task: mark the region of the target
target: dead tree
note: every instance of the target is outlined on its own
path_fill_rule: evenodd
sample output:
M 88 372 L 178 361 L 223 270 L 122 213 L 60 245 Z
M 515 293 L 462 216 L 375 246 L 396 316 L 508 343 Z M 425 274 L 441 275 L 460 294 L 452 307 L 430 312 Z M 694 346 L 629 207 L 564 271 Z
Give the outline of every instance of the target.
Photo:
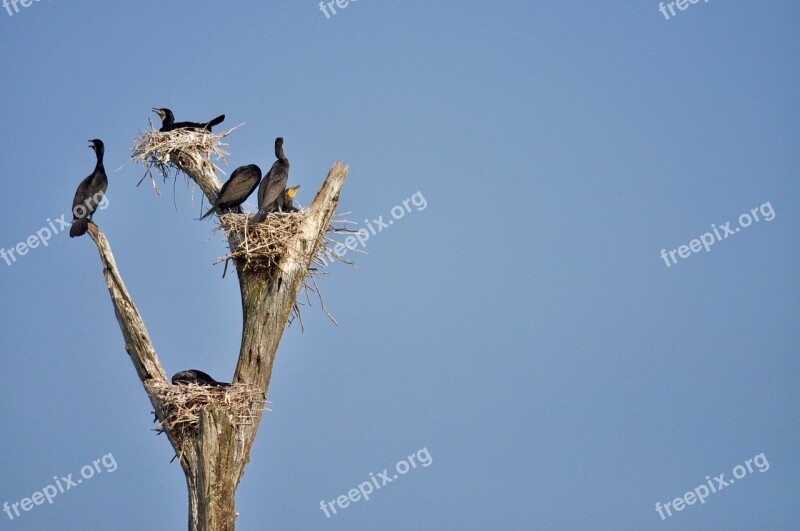
M 315 198 L 304 214 L 285 250 L 267 274 L 248 268 L 243 260 L 232 260 L 236 268 L 242 300 L 243 327 L 239 357 L 233 381 L 234 387 L 254 391 L 250 395 L 260 397 L 244 404 L 249 422 L 239 423 L 239 413 L 223 401 L 211 402 L 200 410 L 196 428 L 191 433 L 164 422 L 173 411 L 163 391 L 178 386 L 170 386 L 139 312 L 121 277 L 107 239 L 97 226 L 90 224 L 90 234 L 97 246 L 103 266 L 103 271 L 129 356 L 185 473 L 189 496 L 189 531 L 233 531 L 236 523 L 235 493 L 245 470 L 263 412 L 276 353 L 285 327 L 295 305 L 298 294 L 305 281 L 316 252 L 325 246 L 325 235 L 331 225 L 348 170 L 347 166 L 337 163 L 330 171 Z M 221 185 L 208 152 L 173 149 L 168 153 L 158 153 L 160 163 L 172 165 L 194 181 L 212 204 Z M 228 246 L 238 245 L 234 237 L 228 232 Z

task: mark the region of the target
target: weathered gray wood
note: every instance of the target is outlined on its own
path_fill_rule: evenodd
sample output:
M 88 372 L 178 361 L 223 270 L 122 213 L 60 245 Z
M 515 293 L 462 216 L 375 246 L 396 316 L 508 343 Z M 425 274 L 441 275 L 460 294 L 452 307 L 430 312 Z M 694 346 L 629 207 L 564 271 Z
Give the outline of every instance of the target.
M 310 207 L 297 235 L 289 242 L 288 251 L 282 258 L 273 278 L 265 278 L 237 269 L 242 300 L 244 322 L 240 352 L 234 382 L 256 386 L 266 399 L 276 353 L 285 327 L 316 250 L 323 244 L 324 237 L 338 206 L 339 194 L 347 175 L 348 167 L 338 162 L 331 170 Z M 166 432 L 186 475 L 189 498 L 189 531 L 234 531 L 236 518 L 235 492 L 244 473 L 263 412 L 262 405 L 256 401 L 251 408 L 252 424 L 236 425 L 229 411 L 220 406 L 210 407 L 202 413 L 198 433 L 192 440 L 184 440 L 179 433 Z M 147 384 L 153 379 L 166 382 L 166 377 L 139 313 L 119 274 L 107 239 L 96 226 L 90 224 L 90 233 L 97 245 L 104 268 L 104 274 L 129 355 L 160 419 L 166 418 L 157 396 Z M 181 154 L 172 161 L 196 182 L 211 203 L 216 198 L 221 184 L 210 162 L 195 154 Z
M 322 244 L 325 233 L 329 226 L 338 206 L 339 194 L 347 175 L 348 167 L 338 162 L 330 171 L 315 199 L 308 209 L 305 219 L 297 235 L 289 244 L 287 252 L 278 265 L 276 274 L 272 278 L 264 279 L 240 271 L 240 283 L 244 320 L 244 327 L 239 358 L 233 382 L 254 384 L 267 395 L 276 352 L 286 324 L 317 248 Z M 261 418 L 258 413 L 252 425 L 241 427 L 242 435 L 237 453 L 243 456 L 249 455 Z M 241 469 L 247 461 L 240 461 Z

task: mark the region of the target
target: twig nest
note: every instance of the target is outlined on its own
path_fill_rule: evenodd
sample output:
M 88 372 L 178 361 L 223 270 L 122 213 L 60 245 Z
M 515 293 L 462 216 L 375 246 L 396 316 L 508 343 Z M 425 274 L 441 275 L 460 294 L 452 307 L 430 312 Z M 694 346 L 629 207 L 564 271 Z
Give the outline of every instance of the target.
M 170 172 L 170 165 L 176 169 L 178 165 L 190 170 L 194 170 L 194 174 L 203 174 L 203 165 L 210 164 L 222 173 L 220 168 L 211 162 L 212 156 L 218 161 L 223 160 L 229 155 L 223 148 L 224 144 L 221 140 L 230 134 L 233 130 L 217 133 L 186 129 L 178 129 L 163 133 L 153 129 L 140 133 L 135 139 L 135 144 L 132 150 L 131 160 L 136 163 L 140 163 L 146 167 L 145 177 L 149 175 L 157 193 L 160 193 L 156 185 L 153 170 L 157 171 L 166 182 Z
M 168 429 L 172 432 L 178 431 L 182 436 L 193 436 L 197 434 L 201 411 L 213 404 L 221 406 L 229 411 L 236 425 L 250 424 L 255 417 L 254 412 L 265 410 L 266 401 L 262 393 L 255 387 L 243 384 L 236 384 L 226 387 L 216 387 L 196 384 L 178 385 L 151 381 L 148 388 L 163 405 L 167 415 L 154 429 L 160 433 Z M 252 409 L 255 403 L 257 410 Z
M 228 260 L 234 260 L 240 269 L 258 274 L 270 275 L 288 249 L 289 242 L 296 236 L 300 227 L 306 216 L 304 211 L 284 213 L 278 212 L 268 214 L 263 222 L 254 222 L 254 216 L 247 214 L 225 214 L 220 217 L 220 230 L 224 231 L 231 247 L 229 254 L 219 259 L 216 263 Z

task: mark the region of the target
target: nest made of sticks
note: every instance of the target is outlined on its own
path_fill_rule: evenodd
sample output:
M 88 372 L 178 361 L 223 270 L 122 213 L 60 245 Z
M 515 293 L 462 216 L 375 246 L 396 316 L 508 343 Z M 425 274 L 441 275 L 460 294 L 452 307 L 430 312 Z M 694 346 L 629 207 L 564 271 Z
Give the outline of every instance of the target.
M 214 232 L 223 231 L 228 239 L 229 253 L 216 261 L 214 265 L 233 259 L 239 268 L 267 277 L 271 277 L 285 254 L 289 251 L 289 243 L 297 234 L 306 218 L 307 211 L 301 210 L 296 212 L 285 213 L 277 212 L 268 214 L 264 222 L 256 222 L 253 215 L 232 213 L 220 215 L 220 224 Z M 303 282 L 302 291 L 306 293 L 306 302 L 311 305 L 309 293 L 316 293 L 324 312 L 334 324 L 338 324 L 326 308 L 316 280 L 331 261 L 339 261 L 353 266 L 353 262 L 333 252 L 333 247 L 340 243 L 330 236 L 341 234 L 353 234 L 358 232 L 347 228 L 351 221 L 340 219 L 334 221 L 345 225 L 340 227 L 329 226 L 312 259 L 312 263 Z M 290 325 L 294 317 L 298 317 L 303 328 L 299 301 L 295 301 L 290 320 Z M 352 249 L 356 252 L 364 253 L 360 250 Z
M 178 167 L 177 163 L 186 168 L 193 168 L 198 171 L 192 173 L 200 175 L 204 173 L 200 165 L 205 164 L 211 164 L 215 170 L 225 174 L 212 160 L 223 161 L 230 154 L 223 148 L 228 145 L 221 140 L 227 136 L 238 126 L 224 132 L 216 133 L 200 130 L 178 129 L 167 132 L 160 132 L 154 128 L 151 120 L 151 129 L 140 133 L 135 139 L 135 144 L 132 149 L 131 162 L 140 163 L 146 168 L 146 172 L 139 184 L 149 175 L 156 193 L 160 195 L 153 171 L 157 172 L 166 182 L 172 169 L 177 174 Z
M 215 230 L 222 230 L 228 239 L 230 252 L 215 263 L 232 260 L 243 270 L 249 271 L 257 274 L 271 275 L 274 269 L 287 251 L 290 240 L 295 237 L 306 216 L 304 211 L 284 213 L 280 212 L 270 213 L 263 222 L 256 222 L 252 214 L 224 214 L 220 216 L 220 226 Z
M 258 411 L 266 410 L 266 400 L 258 388 L 244 384 L 236 384 L 226 387 L 217 387 L 194 384 L 180 385 L 172 385 L 160 382 L 150 382 L 149 389 L 162 404 L 167 416 L 154 428 L 159 434 L 169 429 L 171 433 L 179 432 L 182 436 L 195 436 L 199 428 L 200 412 L 211 405 L 221 405 L 230 412 L 236 425 L 252 424 L 254 417 L 252 408 L 255 402 L 258 406 Z

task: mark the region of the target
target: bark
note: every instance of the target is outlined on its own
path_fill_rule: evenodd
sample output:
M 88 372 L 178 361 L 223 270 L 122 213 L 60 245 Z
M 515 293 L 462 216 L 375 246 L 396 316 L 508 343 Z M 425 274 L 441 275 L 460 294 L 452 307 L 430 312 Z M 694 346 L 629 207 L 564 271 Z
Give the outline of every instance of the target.
M 281 259 L 274 276 L 265 278 L 237 269 L 242 300 L 243 326 L 240 353 L 233 382 L 256 386 L 266 399 L 276 353 L 285 327 L 316 250 L 320 246 L 338 206 L 339 194 L 347 175 L 348 167 L 338 162 L 331 170 L 310 207 L 297 235 L 289 244 L 289 250 Z M 235 493 L 249 459 L 263 411 L 257 402 L 251 412 L 253 424 L 237 425 L 228 410 L 222 406 L 212 406 L 202 412 L 197 436 L 186 439 L 178 433 L 166 432 L 185 473 L 189 495 L 189 531 L 234 531 L 236 522 Z M 165 419 L 166 411 L 149 384 L 168 381 L 139 313 L 119 274 L 108 240 L 95 224 L 90 224 L 90 234 L 98 248 L 105 278 L 125 342 L 126 349 L 143 384 L 159 419 Z M 213 166 L 198 155 L 182 154 L 173 160 L 174 164 L 192 178 L 211 202 L 216 198 L 221 183 L 214 172 Z

